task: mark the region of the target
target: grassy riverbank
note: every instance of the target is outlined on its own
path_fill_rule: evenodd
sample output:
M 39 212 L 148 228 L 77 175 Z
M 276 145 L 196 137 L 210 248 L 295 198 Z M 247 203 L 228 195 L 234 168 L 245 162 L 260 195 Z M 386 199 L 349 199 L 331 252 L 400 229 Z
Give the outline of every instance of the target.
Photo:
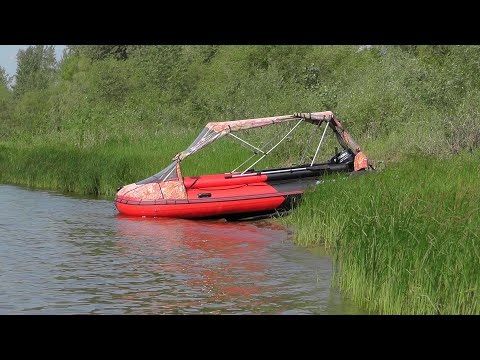
M 53 189 L 61 191 L 87 195 L 94 195 L 105 198 L 113 198 L 119 186 L 141 180 L 150 176 L 169 164 L 173 155 L 178 151 L 187 147 L 194 137 L 183 135 L 167 141 L 156 142 L 115 144 L 85 148 L 73 146 L 53 144 L 34 145 L 5 143 L 0 143 L 0 183 L 10 183 L 38 188 Z M 243 152 L 239 149 L 232 151 L 228 149 L 228 143 L 220 143 L 210 152 L 203 154 L 201 161 L 190 161 L 186 160 L 183 169 L 184 174 L 191 175 L 212 172 L 224 171 L 225 165 L 232 168 L 239 163 Z M 230 155 L 223 164 L 215 160 L 219 152 L 224 153 L 228 151 Z
M 472 153 L 446 157 L 442 159 L 424 156 L 408 156 L 396 163 L 390 163 L 384 171 L 348 177 L 334 176 L 326 178 L 324 183 L 305 195 L 301 205 L 289 216 L 280 220 L 295 226 L 295 242 L 302 246 L 324 244 L 335 260 L 335 283 L 358 304 L 372 311 L 389 314 L 480 314 L 479 290 L 480 254 L 478 248 L 480 229 L 480 191 L 478 187 L 480 180 L 479 152 Z M 5 143 L 0 146 L 1 182 L 112 198 L 118 186 L 146 177 L 169 162 L 174 149 L 183 148 L 190 142 L 191 136 L 177 137 L 171 150 L 164 144 L 129 144 L 122 147 L 117 144 L 86 149 L 64 146 L 31 146 Z M 219 142 L 219 146 L 204 154 L 205 158 L 185 163 L 185 173 L 194 174 L 222 171 L 239 163 L 245 154 L 233 151 L 227 142 Z M 216 162 L 216 156 L 228 152 L 222 163 Z
M 398 164 L 389 166 L 386 170 L 361 176 L 329 178 L 313 192 L 307 193 L 301 206 L 290 216 L 282 220 L 295 225 L 295 239 L 300 245 L 325 244 L 334 257 L 336 265 L 336 283 L 355 301 L 370 310 L 388 314 L 480 314 L 480 252 L 479 248 L 480 220 L 480 190 L 478 186 L 480 178 L 479 152 L 472 154 L 446 159 L 439 159 L 413 156 Z

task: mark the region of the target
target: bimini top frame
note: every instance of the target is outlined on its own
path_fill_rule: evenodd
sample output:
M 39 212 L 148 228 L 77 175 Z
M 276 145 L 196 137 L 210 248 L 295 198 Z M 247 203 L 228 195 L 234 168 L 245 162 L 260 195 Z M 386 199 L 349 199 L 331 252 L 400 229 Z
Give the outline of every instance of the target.
M 328 127 L 332 129 L 340 145 L 345 149 L 351 149 L 356 155 L 360 150 L 359 146 L 344 129 L 340 122 L 330 110 L 324 112 L 302 113 L 296 113 L 289 115 L 222 122 L 209 122 L 203 130 L 187 149 L 175 155 L 171 164 L 161 171 L 153 176 L 136 184 L 164 181 L 168 179 L 177 177 L 178 166 L 181 161 L 202 149 L 208 145 L 226 135 L 229 135 L 242 144 L 247 146 L 253 151 L 253 155 L 237 167 L 231 173 L 235 172 L 260 153 L 262 156 L 244 170 L 241 174 L 244 174 L 247 170 L 255 165 L 274 150 L 279 145 L 303 122 L 307 122 L 317 125 L 326 124 L 311 165 L 312 166 L 318 153 Z M 265 148 L 269 145 L 284 132 L 281 132 L 275 136 L 261 148 L 254 146 L 233 133 L 246 130 L 275 124 L 285 122 L 297 122 L 273 147 L 266 151 Z

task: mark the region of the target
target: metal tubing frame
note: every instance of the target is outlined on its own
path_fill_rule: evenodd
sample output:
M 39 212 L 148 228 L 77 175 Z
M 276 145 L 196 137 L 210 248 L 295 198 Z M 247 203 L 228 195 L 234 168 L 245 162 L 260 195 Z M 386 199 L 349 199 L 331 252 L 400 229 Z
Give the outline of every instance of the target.
M 241 174 L 232 175 L 231 177 L 234 178 L 240 177 L 253 176 L 267 174 L 272 174 L 286 172 L 292 173 L 293 172 L 305 170 L 307 169 L 306 167 L 302 167 L 302 168 L 291 169 L 277 170 L 267 171 L 263 171 L 259 173 Z
M 231 133 L 228 134 L 243 143 L 244 143 L 257 151 L 261 152 L 262 154 L 266 153 L 264 151 L 258 148 L 244 140 L 237 136 Z M 256 156 L 256 153 L 252 150 L 255 154 Z
M 317 156 L 325 135 L 328 128 L 329 124 L 330 123 L 326 122 L 326 125 L 320 141 L 317 148 L 316 152 L 310 165 L 311 166 L 313 166 L 315 160 Z
M 300 164 L 303 164 L 304 162 L 305 157 L 307 153 L 308 148 L 311 142 L 311 141 L 318 130 L 321 124 L 320 121 L 316 126 L 314 131 L 312 133 L 308 140 L 307 144 L 305 147 L 304 151 L 300 160 Z
M 176 171 L 177 167 L 176 164 L 169 173 L 164 176 L 163 177 L 161 181 L 163 182 L 164 181 L 174 172 L 172 171 Z
M 300 125 L 304 120 L 303 117 L 280 141 L 269 150 L 261 157 L 241 173 L 243 175 L 248 169 L 248 168 L 252 167 L 262 160 L 262 159 L 268 155 L 281 143 Z
M 262 151 L 265 148 L 275 140 L 278 136 L 282 134 L 283 130 L 281 130 L 265 144 L 261 147 Z M 255 153 L 252 155 L 242 163 L 230 172 L 230 174 L 234 173 L 236 170 L 240 168 L 250 160 L 256 156 L 258 154 L 256 153 Z M 263 151 L 261 152 L 264 153 Z

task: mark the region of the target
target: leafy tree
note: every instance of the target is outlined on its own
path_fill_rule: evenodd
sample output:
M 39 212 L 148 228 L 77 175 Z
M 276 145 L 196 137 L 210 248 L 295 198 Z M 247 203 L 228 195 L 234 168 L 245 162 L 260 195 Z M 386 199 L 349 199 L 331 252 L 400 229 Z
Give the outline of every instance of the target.
M 25 50 L 19 50 L 17 54 L 17 71 L 15 77 L 16 82 L 13 87 L 15 96 L 18 97 L 31 90 L 46 89 L 53 82 L 56 70 L 56 64 L 54 46 L 35 45 L 29 47 Z
M 10 80 L 6 71 L 3 67 L 0 66 L 0 88 L 8 87 Z
M 129 46 L 125 45 L 69 45 L 67 48 L 69 52 L 73 55 L 80 56 L 84 56 L 92 60 L 101 60 L 111 58 L 118 60 L 126 60 L 128 57 L 128 50 L 127 50 Z
M 165 90 L 169 88 L 175 89 L 181 79 L 185 69 L 185 58 L 183 54 L 184 49 L 180 46 L 172 45 L 159 45 L 157 46 L 141 46 L 130 49 L 130 60 L 136 72 L 144 81 L 146 87 L 154 87 L 158 89 Z
M 11 91 L 8 87 L 10 80 L 4 68 L 0 66 L 0 139 L 9 135 L 11 131 L 11 118 L 12 110 Z

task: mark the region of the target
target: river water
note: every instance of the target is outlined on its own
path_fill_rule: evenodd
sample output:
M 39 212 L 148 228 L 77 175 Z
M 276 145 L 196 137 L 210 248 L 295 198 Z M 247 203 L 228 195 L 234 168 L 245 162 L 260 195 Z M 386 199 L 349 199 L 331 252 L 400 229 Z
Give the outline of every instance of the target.
M 268 220 L 246 222 L 198 221 L 171 219 L 132 218 L 119 215 L 112 201 L 67 196 L 50 191 L 33 190 L 7 185 L 0 185 L 0 314 L 363 314 L 360 310 L 331 287 L 332 262 L 321 249 L 307 249 L 293 245 L 291 232 L 283 226 Z

